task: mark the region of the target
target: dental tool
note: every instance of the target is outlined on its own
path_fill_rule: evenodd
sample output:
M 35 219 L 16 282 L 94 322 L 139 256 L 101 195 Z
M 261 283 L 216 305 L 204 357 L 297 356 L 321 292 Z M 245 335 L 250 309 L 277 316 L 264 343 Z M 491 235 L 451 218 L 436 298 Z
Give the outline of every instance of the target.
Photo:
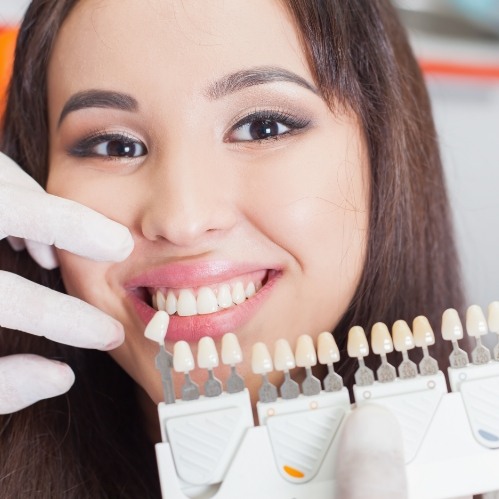
M 312 338 L 308 335 L 302 335 L 298 337 L 295 355 L 296 361 L 296 366 L 305 368 L 305 378 L 301 385 L 302 393 L 307 396 L 311 396 L 319 394 L 321 390 L 321 383 L 312 373 L 312 367 L 317 364 L 317 357 Z
M 379 365 L 376 382 L 373 373 L 364 362 L 369 353 L 369 344 L 363 329 L 357 325 L 349 331 L 347 354 L 359 363 L 353 387 L 353 404 L 340 376 L 329 368 L 340 359 L 332 333 L 321 333 L 317 340 L 317 358 L 310 350 L 312 339 L 298 340 L 294 358 L 289 344 L 286 340 L 275 342 L 274 361 L 265 343 L 254 344 L 251 362 L 253 372 L 262 378 L 260 400 L 256 405 L 258 425 L 254 424 L 248 389 L 229 393 L 229 386 L 217 397 L 202 395 L 196 400 L 177 400 L 175 404 L 160 403 L 158 407 L 162 439 L 155 447 L 163 496 L 169 499 L 252 499 L 256 497 L 282 499 L 334 499 L 337 480 L 338 444 L 346 416 L 364 404 L 377 404 L 392 412 L 402 431 L 409 499 L 442 499 L 499 490 L 499 364 L 496 353 L 486 361 L 489 332 L 499 335 L 499 301 L 489 306 L 487 322 L 478 306 L 469 307 L 466 317 L 467 336 L 476 339 L 479 350 L 470 363 L 466 352 L 458 347 L 457 341 L 463 338 L 463 329 L 457 311 L 450 309 L 444 312 L 442 319 L 442 338 L 453 345 L 447 372 L 450 392 L 443 373 L 428 349 L 436 342 L 432 327 L 424 316 L 416 317 L 411 328 L 405 321 L 396 321 L 391 330 L 380 322 L 371 329 L 371 349 Z M 323 383 L 326 389 L 310 394 L 308 383 L 301 385 L 301 394 L 287 398 L 283 385 L 291 381 L 292 365 L 304 367 L 307 378 L 318 358 L 320 364 L 328 367 Z M 222 342 L 223 364 L 234 366 L 243 360 L 234 334 Z M 268 378 L 275 369 L 285 377 L 280 396 Z M 393 350 L 399 351 L 403 359 L 396 372 L 385 357 Z M 418 369 L 410 357 L 416 349 L 423 355 Z M 193 366 L 189 357 L 180 372 L 190 371 Z M 148 326 L 146 334 L 157 342 L 158 336 Z
M 259 398 L 260 402 L 265 403 L 276 402 L 278 395 L 276 386 L 268 380 L 268 373 L 273 372 L 273 365 L 271 356 L 265 344 L 261 342 L 253 344 L 252 357 L 252 369 L 253 373 L 258 374 L 262 376 L 262 384 L 259 390 Z
M 340 360 L 339 350 L 333 335 L 329 332 L 323 332 L 319 334 L 317 341 L 317 352 L 319 363 L 327 366 L 329 372 L 323 380 L 323 384 L 325 392 L 333 392 L 341 390 L 343 387 L 343 381 L 340 375 L 335 372 L 334 367 L 334 363 Z
M 204 392 L 206 397 L 218 397 L 222 392 L 222 383 L 214 375 L 213 369 L 219 365 L 219 360 L 214 341 L 211 337 L 202 337 L 198 343 L 198 351 L 197 358 L 199 367 L 208 371 L 208 378 L 204 385 Z
M 293 399 L 298 397 L 300 393 L 300 389 L 298 383 L 291 378 L 290 370 L 295 368 L 296 364 L 294 356 L 288 341 L 284 339 L 280 339 L 275 342 L 274 361 L 275 369 L 284 373 L 284 380 L 279 389 L 279 392 L 282 399 Z
M 165 349 L 165 337 L 169 322 L 169 317 L 166 312 L 161 311 L 156 313 L 148 324 L 144 333 L 145 337 L 158 343 L 160 348 L 155 360 L 156 369 L 160 370 L 164 396 L 164 403 L 171 404 L 175 403 L 175 393 L 172 374 L 173 362 L 173 355 Z
M 181 390 L 181 398 L 185 401 L 195 400 L 199 398 L 200 394 L 198 385 L 193 382 L 190 376 L 189 372 L 195 368 L 194 359 L 189 344 L 185 341 L 179 341 L 174 344 L 173 361 L 173 367 L 176 372 L 184 373 L 185 380 Z
M 399 377 L 402 379 L 415 378 L 418 373 L 416 364 L 408 358 L 408 350 L 413 349 L 415 346 L 413 335 L 407 323 L 402 320 L 397 320 L 392 327 L 392 333 L 394 346 L 397 351 L 402 353 L 403 359 L 398 368 Z
M 222 339 L 222 346 L 221 351 L 223 364 L 230 366 L 231 373 L 226 382 L 227 389 L 227 393 L 237 393 L 245 389 L 244 380 L 236 371 L 236 365 L 242 362 L 243 358 L 241 349 L 237 337 L 234 333 L 226 333 Z

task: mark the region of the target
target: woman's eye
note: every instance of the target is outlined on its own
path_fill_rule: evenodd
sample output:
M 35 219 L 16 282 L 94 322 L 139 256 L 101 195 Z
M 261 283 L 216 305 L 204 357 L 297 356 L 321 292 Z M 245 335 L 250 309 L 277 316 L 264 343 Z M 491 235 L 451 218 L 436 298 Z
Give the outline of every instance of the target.
M 127 158 L 136 158 L 147 154 L 147 148 L 143 142 L 135 138 L 122 134 L 99 134 L 85 138 L 75 145 L 68 151 L 71 155 L 79 157 L 98 157 L 114 159 Z
M 123 140 L 118 140 L 114 139 L 103 142 L 97 145 L 93 148 L 94 154 L 100 156 L 121 157 L 125 157 L 129 158 L 143 156 L 145 153 L 145 147 L 142 143 Z
M 249 142 L 253 141 L 260 142 L 271 139 L 276 140 L 286 135 L 306 127 L 310 121 L 302 119 L 282 113 L 262 112 L 258 112 L 242 119 L 234 125 L 227 137 L 227 142 Z
M 234 130 L 231 138 L 235 141 L 243 141 L 262 140 L 274 137 L 289 132 L 291 128 L 280 122 L 270 119 L 259 119 L 245 124 Z

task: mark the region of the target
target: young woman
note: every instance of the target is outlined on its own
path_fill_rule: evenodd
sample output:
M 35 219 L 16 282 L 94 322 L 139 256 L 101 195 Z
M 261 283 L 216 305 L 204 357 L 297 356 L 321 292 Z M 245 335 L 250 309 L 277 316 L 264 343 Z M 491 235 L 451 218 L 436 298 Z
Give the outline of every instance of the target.
M 81 203 L 129 228 L 135 244 L 131 255 L 120 263 L 97 262 L 58 249 L 59 272 L 34 268 L 26 254 L 13 254 L 7 244 L 2 244 L 1 267 L 82 299 L 119 321 L 125 328 L 125 342 L 108 354 L 2 331 L 1 355 L 30 351 L 70 364 L 77 381 L 66 396 L 44 401 L 2 420 L 1 463 L 2 491 L 13 496 L 35 492 L 41 497 L 155 497 L 159 495 L 152 443 L 156 438 L 156 405 L 162 398 L 161 381 L 153 363 L 157 347 L 143 337 L 143 329 L 156 308 L 170 307 L 169 341 L 195 340 L 206 334 L 218 339 L 226 332 L 235 332 L 247 357 L 243 372 L 253 396 L 259 385 L 247 368 L 252 343 L 285 337 L 292 343 L 301 334 L 331 330 L 343 351 L 349 326 L 408 319 L 424 313 L 436 326 L 445 307 L 461 308 L 461 296 L 442 173 L 426 90 L 404 32 L 389 1 L 217 1 L 153 0 L 145 4 L 129 0 L 33 0 L 21 29 L 4 124 L 2 149 L 50 193 Z M 344 354 L 340 371 L 349 385 L 355 366 Z

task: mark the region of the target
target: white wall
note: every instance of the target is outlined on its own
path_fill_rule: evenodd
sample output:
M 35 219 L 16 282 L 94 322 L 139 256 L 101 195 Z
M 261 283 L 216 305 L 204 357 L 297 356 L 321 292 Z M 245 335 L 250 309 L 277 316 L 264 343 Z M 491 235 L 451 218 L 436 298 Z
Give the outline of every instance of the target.
M 30 2 L 30 0 L 0 0 L 0 24 L 10 24 L 17 23 L 22 17 L 26 9 Z

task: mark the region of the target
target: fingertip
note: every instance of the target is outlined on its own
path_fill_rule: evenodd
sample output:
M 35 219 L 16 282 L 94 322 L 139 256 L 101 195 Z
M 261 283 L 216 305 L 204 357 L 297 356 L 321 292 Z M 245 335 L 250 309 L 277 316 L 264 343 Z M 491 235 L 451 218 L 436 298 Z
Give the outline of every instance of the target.
M 121 323 L 113 319 L 110 319 L 108 327 L 108 331 L 106 335 L 106 341 L 97 349 L 104 351 L 109 351 L 114 349 L 122 345 L 125 339 L 125 334 L 124 329 Z
M 58 267 L 59 263 L 55 251 L 54 247 L 41 243 L 33 241 L 27 240 L 25 242 L 27 250 L 31 257 L 37 264 L 43 268 L 48 270 L 52 270 Z

